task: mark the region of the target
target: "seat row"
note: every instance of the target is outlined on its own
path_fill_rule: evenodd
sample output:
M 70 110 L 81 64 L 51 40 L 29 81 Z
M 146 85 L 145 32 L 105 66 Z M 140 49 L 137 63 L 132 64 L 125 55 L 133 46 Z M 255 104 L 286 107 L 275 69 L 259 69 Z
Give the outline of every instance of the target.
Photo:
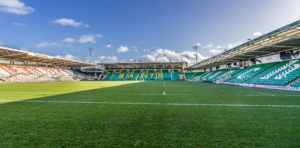
M 104 80 L 112 80 L 116 81 L 131 80 L 141 81 L 144 80 L 181 80 L 183 75 L 182 73 L 178 72 L 157 72 L 153 71 L 143 72 L 139 71 L 137 72 L 109 72 L 103 73 L 104 77 Z
M 11 82 L 18 81 L 32 81 L 37 80 L 35 81 L 54 80 L 58 79 L 63 80 L 71 80 L 73 76 L 73 75 L 72 71 L 65 69 L 61 68 L 45 67 L 28 66 L 20 65 L 0 65 L 0 75 L 1 81 L 7 81 Z
M 217 70 L 208 72 L 190 73 L 186 74 L 188 79 L 192 81 L 201 81 L 212 82 L 221 81 L 235 83 L 259 84 L 268 85 L 272 85 L 283 86 L 287 85 L 291 83 L 300 77 L 300 60 L 299 59 L 295 60 L 292 60 L 280 62 L 271 63 L 255 65 L 248 67 L 244 69 L 235 69 Z M 299 87 L 299 81 L 297 81 L 293 84 L 291 86 Z

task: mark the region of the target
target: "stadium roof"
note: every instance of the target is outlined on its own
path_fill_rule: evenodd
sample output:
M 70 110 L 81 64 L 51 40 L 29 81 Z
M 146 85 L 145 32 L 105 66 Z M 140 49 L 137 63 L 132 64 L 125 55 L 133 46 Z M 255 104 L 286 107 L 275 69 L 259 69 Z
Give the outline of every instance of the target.
M 3 47 L 0 46 L 0 59 L 11 60 L 17 61 L 32 62 L 36 62 L 37 64 L 41 64 L 66 67 L 71 67 L 80 66 L 78 67 L 84 66 L 88 66 L 93 65 L 88 63 L 73 60 L 69 60 L 61 58 L 59 58 L 47 55 L 30 52 L 19 50 Z
M 248 60 L 259 57 L 270 55 L 289 50 L 300 49 L 300 20 L 297 21 L 280 28 L 259 37 L 242 44 L 229 50 L 210 58 L 200 62 L 188 67 L 188 69 L 201 69 L 213 67 L 235 62 Z
M 148 63 L 100 63 L 96 64 L 99 65 L 103 66 L 106 69 L 183 69 L 187 66 L 187 62 L 156 62 L 150 63 L 150 62 Z

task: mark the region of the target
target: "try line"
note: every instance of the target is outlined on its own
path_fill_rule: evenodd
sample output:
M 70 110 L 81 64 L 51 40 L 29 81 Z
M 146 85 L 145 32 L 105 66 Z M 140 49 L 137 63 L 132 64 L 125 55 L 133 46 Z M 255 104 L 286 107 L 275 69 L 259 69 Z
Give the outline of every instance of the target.
M 151 103 L 133 102 L 107 102 L 81 101 L 55 101 L 37 100 L 0 100 L 0 102 L 14 102 L 33 103 L 52 103 L 71 104 L 107 104 L 126 105 L 155 105 L 174 106 L 211 106 L 230 107 L 269 107 L 288 108 L 300 108 L 300 105 L 273 105 L 255 104 L 198 104 L 180 103 Z

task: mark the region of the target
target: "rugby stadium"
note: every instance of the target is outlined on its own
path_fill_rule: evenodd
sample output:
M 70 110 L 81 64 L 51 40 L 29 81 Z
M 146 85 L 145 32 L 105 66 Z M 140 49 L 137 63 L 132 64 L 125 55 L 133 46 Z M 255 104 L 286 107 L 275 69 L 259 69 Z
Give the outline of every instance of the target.
M 257 37 L 225 51 L 193 64 L 181 60 L 164 62 L 160 61 L 151 61 L 99 62 L 95 63 L 61 57 L 6 47 L 0 46 L 0 147 L 300 147 L 300 19 L 270 32 Z

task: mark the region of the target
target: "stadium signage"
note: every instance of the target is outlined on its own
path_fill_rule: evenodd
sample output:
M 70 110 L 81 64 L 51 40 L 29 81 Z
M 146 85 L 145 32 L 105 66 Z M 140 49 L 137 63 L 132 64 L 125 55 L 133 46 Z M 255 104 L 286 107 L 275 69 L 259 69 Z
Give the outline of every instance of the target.
M 156 74 L 154 73 L 149 73 L 151 74 L 146 73 L 142 73 L 141 76 L 141 78 L 146 79 L 149 77 L 151 78 L 155 78 L 156 76 Z M 129 78 L 134 78 L 134 74 L 132 73 L 128 74 L 128 76 L 126 77 L 126 76 L 125 73 L 121 73 L 120 75 L 119 73 L 118 79 L 121 79 L 126 78 L 124 77 Z M 164 75 L 162 74 L 157 74 L 157 78 L 162 79 L 164 78 Z

